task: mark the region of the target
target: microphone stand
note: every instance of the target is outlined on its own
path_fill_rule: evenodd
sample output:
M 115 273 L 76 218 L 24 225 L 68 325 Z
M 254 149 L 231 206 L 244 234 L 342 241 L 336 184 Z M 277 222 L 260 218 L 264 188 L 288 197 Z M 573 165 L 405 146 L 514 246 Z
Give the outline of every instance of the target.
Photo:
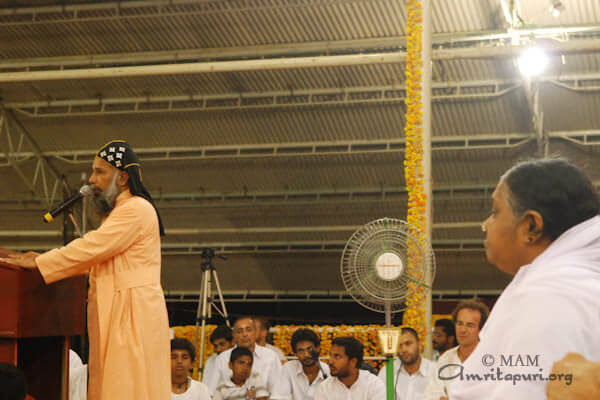
M 311 353 L 311 357 L 316 361 L 318 366 L 319 366 L 319 370 L 320 370 L 323 376 L 323 379 L 327 379 L 328 376 L 327 375 L 323 369 L 320 360 L 319 355 L 320 354 L 313 350 Z
M 82 232 L 79 227 L 77 223 L 75 217 L 74 219 L 73 213 L 71 210 L 68 214 L 68 216 L 74 227 L 80 239 L 83 235 Z

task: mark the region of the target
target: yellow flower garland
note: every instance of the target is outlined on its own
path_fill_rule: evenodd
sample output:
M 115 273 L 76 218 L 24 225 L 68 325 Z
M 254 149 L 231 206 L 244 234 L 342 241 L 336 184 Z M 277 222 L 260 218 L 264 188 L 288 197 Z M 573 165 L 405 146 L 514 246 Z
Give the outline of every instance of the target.
M 426 244 L 426 194 L 424 189 L 423 172 L 422 102 L 421 93 L 422 71 L 423 65 L 421 56 L 422 52 L 422 3 L 417 0 L 407 0 L 407 27 L 406 31 L 407 41 L 406 74 L 406 121 L 405 125 L 406 147 L 404 164 L 406 185 L 408 193 L 408 206 L 407 221 L 414 229 L 410 228 L 410 234 L 418 240 L 408 244 L 408 274 L 416 280 L 421 281 L 423 277 L 418 266 L 424 262 L 423 254 Z M 423 301 L 428 289 L 413 281 L 408 283 L 409 295 L 406 300 L 407 308 L 403 316 L 403 324 L 414 328 L 418 333 L 421 340 L 426 338 L 426 315 Z

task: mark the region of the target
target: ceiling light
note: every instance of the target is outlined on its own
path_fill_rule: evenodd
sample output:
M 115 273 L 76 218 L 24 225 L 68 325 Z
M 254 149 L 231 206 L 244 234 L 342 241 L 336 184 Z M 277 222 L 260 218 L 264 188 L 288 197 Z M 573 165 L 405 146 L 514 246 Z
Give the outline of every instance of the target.
M 519 69 L 523 75 L 530 77 L 538 75 L 544 71 L 548 63 L 548 58 L 544 52 L 538 48 L 533 47 L 525 50 L 521 56 L 518 60 L 518 65 Z
M 565 7 L 563 1 L 559 0 L 551 0 L 551 4 L 549 8 L 549 12 L 555 17 L 559 17 L 561 13 L 565 10 Z

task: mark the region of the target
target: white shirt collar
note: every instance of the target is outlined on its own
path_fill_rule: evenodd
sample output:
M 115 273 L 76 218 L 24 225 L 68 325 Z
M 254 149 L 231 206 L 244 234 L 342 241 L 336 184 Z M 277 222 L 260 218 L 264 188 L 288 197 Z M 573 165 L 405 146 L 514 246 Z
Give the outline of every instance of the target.
M 297 361 L 294 365 L 295 370 L 294 372 L 296 376 L 301 375 L 306 375 L 303 369 L 302 363 L 298 360 L 294 360 Z M 317 374 L 316 380 L 321 379 L 325 379 L 325 378 L 322 371 L 320 367 Z M 321 367 L 320 363 L 321 363 L 319 360 L 319 364 Z
M 419 375 L 424 377 L 428 375 L 427 360 L 421 356 L 420 361 L 419 369 L 414 373 L 413 374 L 409 374 L 404 367 L 404 363 L 400 367 L 400 373 L 409 376 Z M 395 358 L 393 363 L 399 363 L 401 362 L 399 358 Z

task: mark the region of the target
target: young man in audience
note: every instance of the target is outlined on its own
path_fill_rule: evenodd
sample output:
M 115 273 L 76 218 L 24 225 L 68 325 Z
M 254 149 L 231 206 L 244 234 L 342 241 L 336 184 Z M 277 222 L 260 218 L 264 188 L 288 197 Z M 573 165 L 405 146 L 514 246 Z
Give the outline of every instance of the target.
M 332 341 L 329 364 L 331 375 L 324 382 L 319 385 L 314 398 L 316 400 L 382 400 L 386 398 L 386 391 L 384 383 L 376 376 L 367 371 L 358 369 L 363 361 L 364 348 L 362 344 L 357 340 L 351 337 L 339 337 Z
M 268 335 L 270 330 L 271 326 L 270 322 L 265 318 L 261 317 L 255 317 L 255 320 L 257 332 L 257 338 L 256 343 L 262 346 L 272 350 L 277 354 L 283 364 L 288 360 L 282 350 L 275 346 L 267 342 Z
M 452 315 L 455 326 L 458 346 L 446 351 L 437 361 L 434 372 L 427 386 L 423 399 L 426 400 L 448 400 L 448 387 L 453 381 L 452 379 L 444 380 L 439 378 L 440 374 L 443 377 L 452 377 L 457 376 L 458 369 L 466 360 L 473 351 L 479 342 L 479 333 L 488 317 L 489 313 L 489 309 L 484 303 L 474 300 L 467 300 L 459 302 Z
M 257 344 L 256 341 L 256 330 L 255 323 L 252 317 L 245 316 L 237 319 L 233 328 L 233 336 L 236 346 L 248 348 L 253 354 L 253 359 L 252 372 L 258 372 L 265 382 L 271 399 L 278 398 L 282 385 L 281 372 L 282 366 L 280 361 L 275 352 Z M 231 353 L 235 347 L 221 353 L 216 360 L 216 373 L 209 376 L 206 382 L 211 394 L 215 393 L 217 386 L 220 381 L 228 378 L 231 374 L 231 370 L 229 367 Z
M 440 319 L 435 322 L 434 326 L 434 330 L 432 336 L 432 340 L 433 348 L 435 352 L 434 360 L 436 360 L 445 352 L 450 349 L 456 346 L 456 336 L 454 324 L 451 319 Z
M 211 379 L 209 375 L 217 373 L 216 364 L 216 360 L 219 354 L 233 347 L 233 333 L 231 328 L 226 325 L 219 325 L 212 333 L 210 337 L 210 341 L 214 349 L 214 353 L 206 360 L 203 370 L 202 377 L 203 384 Z
M 217 387 L 213 400 L 245 400 L 249 399 L 264 400 L 268 399 L 269 393 L 263 380 L 258 372 L 252 372 L 253 361 L 254 357 L 252 352 L 248 349 L 244 347 L 236 347 L 231 351 L 228 366 L 231 371 L 229 377 L 222 379 Z
M 406 327 L 401 330 L 398 352 L 398 356 L 394 360 L 393 370 L 394 380 L 394 388 L 396 395 L 396 399 L 409 400 L 421 400 L 424 392 L 429 380 L 433 374 L 435 369 L 435 363 L 422 357 L 421 353 L 423 349 L 418 337 L 417 332 L 412 328 Z M 380 378 L 385 385 L 387 371 L 386 366 L 384 366 L 379 373 Z
M 207 388 L 203 383 L 193 380 L 187 375 L 192 368 L 192 365 L 195 358 L 195 349 L 191 342 L 183 338 L 176 338 L 171 340 L 171 372 L 172 400 L 210 400 L 211 398 Z
M 285 398 L 296 400 L 313 400 L 318 387 L 330 374 L 328 366 L 319 360 L 320 348 L 320 340 L 316 333 L 309 329 L 299 329 L 294 332 L 291 339 L 291 346 L 295 354 L 298 359 L 286 362 L 283 367 L 283 380 L 284 388 L 283 394 Z

